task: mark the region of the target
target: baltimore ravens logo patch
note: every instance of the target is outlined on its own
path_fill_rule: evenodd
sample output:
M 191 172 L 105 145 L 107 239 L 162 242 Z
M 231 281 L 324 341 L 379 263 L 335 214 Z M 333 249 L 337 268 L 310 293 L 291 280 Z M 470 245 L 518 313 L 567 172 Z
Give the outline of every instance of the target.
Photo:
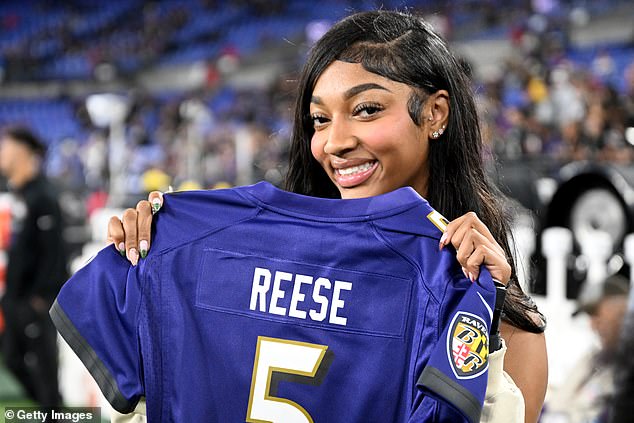
M 488 368 L 488 350 L 489 346 L 488 333 L 488 328 L 483 319 L 471 313 L 465 312 L 458 312 L 454 317 L 450 326 L 449 333 L 447 339 L 447 347 L 448 357 L 455 376 L 459 379 L 470 379 L 478 376 Z

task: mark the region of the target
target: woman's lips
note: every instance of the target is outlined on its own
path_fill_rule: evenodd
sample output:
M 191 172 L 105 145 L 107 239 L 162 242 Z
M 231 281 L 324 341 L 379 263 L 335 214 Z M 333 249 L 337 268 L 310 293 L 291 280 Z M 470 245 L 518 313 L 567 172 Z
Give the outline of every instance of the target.
M 378 161 L 370 161 L 354 166 L 343 168 L 336 168 L 334 172 L 336 182 L 341 186 L 345 188 L 350 188 L 361 184 L 367 180 L 374 172 L 378 166 Z

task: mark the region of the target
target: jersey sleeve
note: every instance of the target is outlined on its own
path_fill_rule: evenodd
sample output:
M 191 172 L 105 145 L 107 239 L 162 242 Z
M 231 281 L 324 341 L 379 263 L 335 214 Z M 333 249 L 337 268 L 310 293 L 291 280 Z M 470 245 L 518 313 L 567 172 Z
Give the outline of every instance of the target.
M 494 284 L 488 271 L 483 266 L 478 280 L 465 290 L 458 290 L 447 295 L 462 295 L 459 301 L 447 300 L 447 304 L 458 304 L 442 314 L 448 317 L 442 326 L 440 335 L 428 362 L 417 381 L 417 385 L 424 392 L 453 406 L 470 423 L 479 423 L 487 386 L 488 366 L 489 333 L 495 300 L 495 291 Z
M 75 273 L 63 286 L 50 311 L 50 316 L 58 331 L 82 361 L 97 383 L 106 398 L 114 409 L 122 413 L 128 413 L 134 409 L 139 399 L 144 393 L 142 379 L 140 346 L 138 339 L 138 311 L 141 300 L 140 277 L 140 266 L 132 266 L 117 252 L 113 246 L 109 246 L 98 253 L 96 257 L 84 267 Z

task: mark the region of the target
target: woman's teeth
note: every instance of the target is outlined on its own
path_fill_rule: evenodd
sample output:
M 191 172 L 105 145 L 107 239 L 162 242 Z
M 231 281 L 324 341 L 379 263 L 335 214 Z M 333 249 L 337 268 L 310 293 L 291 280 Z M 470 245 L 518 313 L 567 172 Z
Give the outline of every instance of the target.
M 345 168 L 337 169 L 338 173 L 342 175 L 350 175 L 368 170 L 369 169 L 373 166 L 374 162 L 366 162 L 364 164 L 347 168 Z

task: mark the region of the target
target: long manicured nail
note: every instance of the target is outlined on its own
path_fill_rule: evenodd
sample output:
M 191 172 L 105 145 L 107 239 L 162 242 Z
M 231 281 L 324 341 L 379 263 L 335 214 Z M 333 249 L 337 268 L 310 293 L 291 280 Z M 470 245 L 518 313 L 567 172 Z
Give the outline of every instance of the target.
M 439 249 L 441 249 L 445 246 L 444 243 L 446 242 L 447 238 L 447 233 L 443 233 L 443 234 L 439 242 Z
M 139 242 L 140 254 L 141 258 L 146 258 L 148 249 L 148 241 L 146 240 L 142 240 Z
M 154 214 L 160 210 L 161 206 L 161 202 L 159 198 L 154 198 L 152 201 L 152 213 Z
M 465 277 L 465 278 L 469 278 L 469 277 L 465 268 L 463 267 L 461 268 Z
M 128 257 L 133 266 L 135 266 L 138 264 L 139 256 L 137 251 L 136 248 L 131 248 L 128 252 Z
M 473 274 L 470 271 L 469 273 L 469 280 L 470 278 L 471 282 L 475 282 L 475 278 Z
M 119 252 L 123 258 L 124 257 L 126 256 L 125 246 L 124 242 L 120 242 L 117 247 Z

